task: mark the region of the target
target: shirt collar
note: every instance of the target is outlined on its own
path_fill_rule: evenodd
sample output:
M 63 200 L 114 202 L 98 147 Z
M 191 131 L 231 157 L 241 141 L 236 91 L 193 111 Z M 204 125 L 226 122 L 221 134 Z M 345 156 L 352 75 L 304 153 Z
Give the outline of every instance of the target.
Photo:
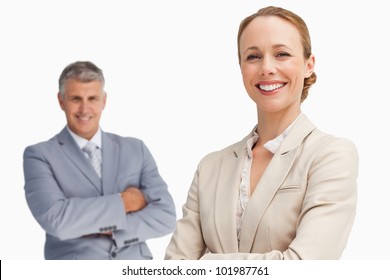
M 275 138 L 271 140 L 270 140 L 264 144 L 264 147 L 268 150 L 274 155 L 291 130 L 294 124 L 295 124 L 302 114 L 301 112 L 292 123 L 279 135 Z M 252 152 L 252 148 L 259 138 L 259 134 L 255 131 L 257 130 L 255 128 L 252 133 L 252 136 L 248 139 L 247 144 L 247 152 L 250 158 L 254 157 L 253 156 Z
M 88 140 L 80 136 L 75 133 L 67 126 L 67 129 L 72 137 L 75 141 L 79 148 L 82 149 L 88 142 L 92 142 L 100 148 L 98 149 L 102 149 L 102 134 L 100 126 L 99 128 L 95 134 L 91 139 L 92 140 Z

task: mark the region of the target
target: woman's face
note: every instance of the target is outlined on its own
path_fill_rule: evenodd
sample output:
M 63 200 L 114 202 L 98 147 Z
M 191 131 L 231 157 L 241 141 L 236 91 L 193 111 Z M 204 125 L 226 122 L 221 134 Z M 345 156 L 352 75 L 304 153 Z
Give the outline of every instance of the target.
M 264 113 L 279 113 L 293 110 L 300 113 L 300 100 L 304 82 L 304 78 L 309 77 L 312 73 L 314 69 L 314 57 L 312 56 L 308 59 L 304 59 L 303 48 L 299 32 L 294 25 L 282 19 L 275 16 L 261 16 L 252 20 L 242 33 L 240 40 L 241 69 L 244 85 L 251 99 L 257 104 L 258 110 Z

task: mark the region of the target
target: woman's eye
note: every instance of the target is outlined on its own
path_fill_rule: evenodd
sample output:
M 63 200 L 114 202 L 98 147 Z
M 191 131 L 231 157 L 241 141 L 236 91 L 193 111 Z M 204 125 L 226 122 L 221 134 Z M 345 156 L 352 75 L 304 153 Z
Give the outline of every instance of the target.
M 260 56 L 258 55 L 252 54 L 247 56 L 247 60 L 251 60 L 260 59 Z
M 291 54 L 284 52 L 280 52 L 282 53 L 279 53 L 275 56 L 280 57 L 289 57 L 290 55 Z

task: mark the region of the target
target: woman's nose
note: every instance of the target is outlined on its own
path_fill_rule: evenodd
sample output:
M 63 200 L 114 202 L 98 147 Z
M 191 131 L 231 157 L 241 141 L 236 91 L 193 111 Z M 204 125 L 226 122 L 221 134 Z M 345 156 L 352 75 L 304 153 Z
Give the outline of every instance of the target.
M 273 58 L 269 56 L 265 56 L 262 60 L 260 65 L 259 74 L 263 76 L 272 75 L 273 75 L 276 73 L 276 69 L 275 64 Z

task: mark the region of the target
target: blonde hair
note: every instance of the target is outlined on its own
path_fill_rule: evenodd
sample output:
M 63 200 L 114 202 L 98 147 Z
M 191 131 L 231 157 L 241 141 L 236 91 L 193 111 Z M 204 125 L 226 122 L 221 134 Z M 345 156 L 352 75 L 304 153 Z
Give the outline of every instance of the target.
M 275 16 L 285 20 L 290 23 L 294 25 L 298 31 L 300 35 L 303 48 L 303 54 L 305 59 L 309 59 L 311 55 L 311 41 L 309 32 L 306 24 L 301 17 L 290 11 L 279 7 L 269 6 L 259 10 L 255 13 L 249 16 L 242 20 L 239 27 L 237 38 L 238 53 L 239 63 L 241 63 L 240 44 L 240 40 L 243 32 L 252 20 L 258 17 L 263 16 Z M 310 77 L 304 79 L 304 84 L 301 97 L 301 103 L 307 98 L 309 89 L 316 81 L 317 77 L 315 73 L 313 72 Z

